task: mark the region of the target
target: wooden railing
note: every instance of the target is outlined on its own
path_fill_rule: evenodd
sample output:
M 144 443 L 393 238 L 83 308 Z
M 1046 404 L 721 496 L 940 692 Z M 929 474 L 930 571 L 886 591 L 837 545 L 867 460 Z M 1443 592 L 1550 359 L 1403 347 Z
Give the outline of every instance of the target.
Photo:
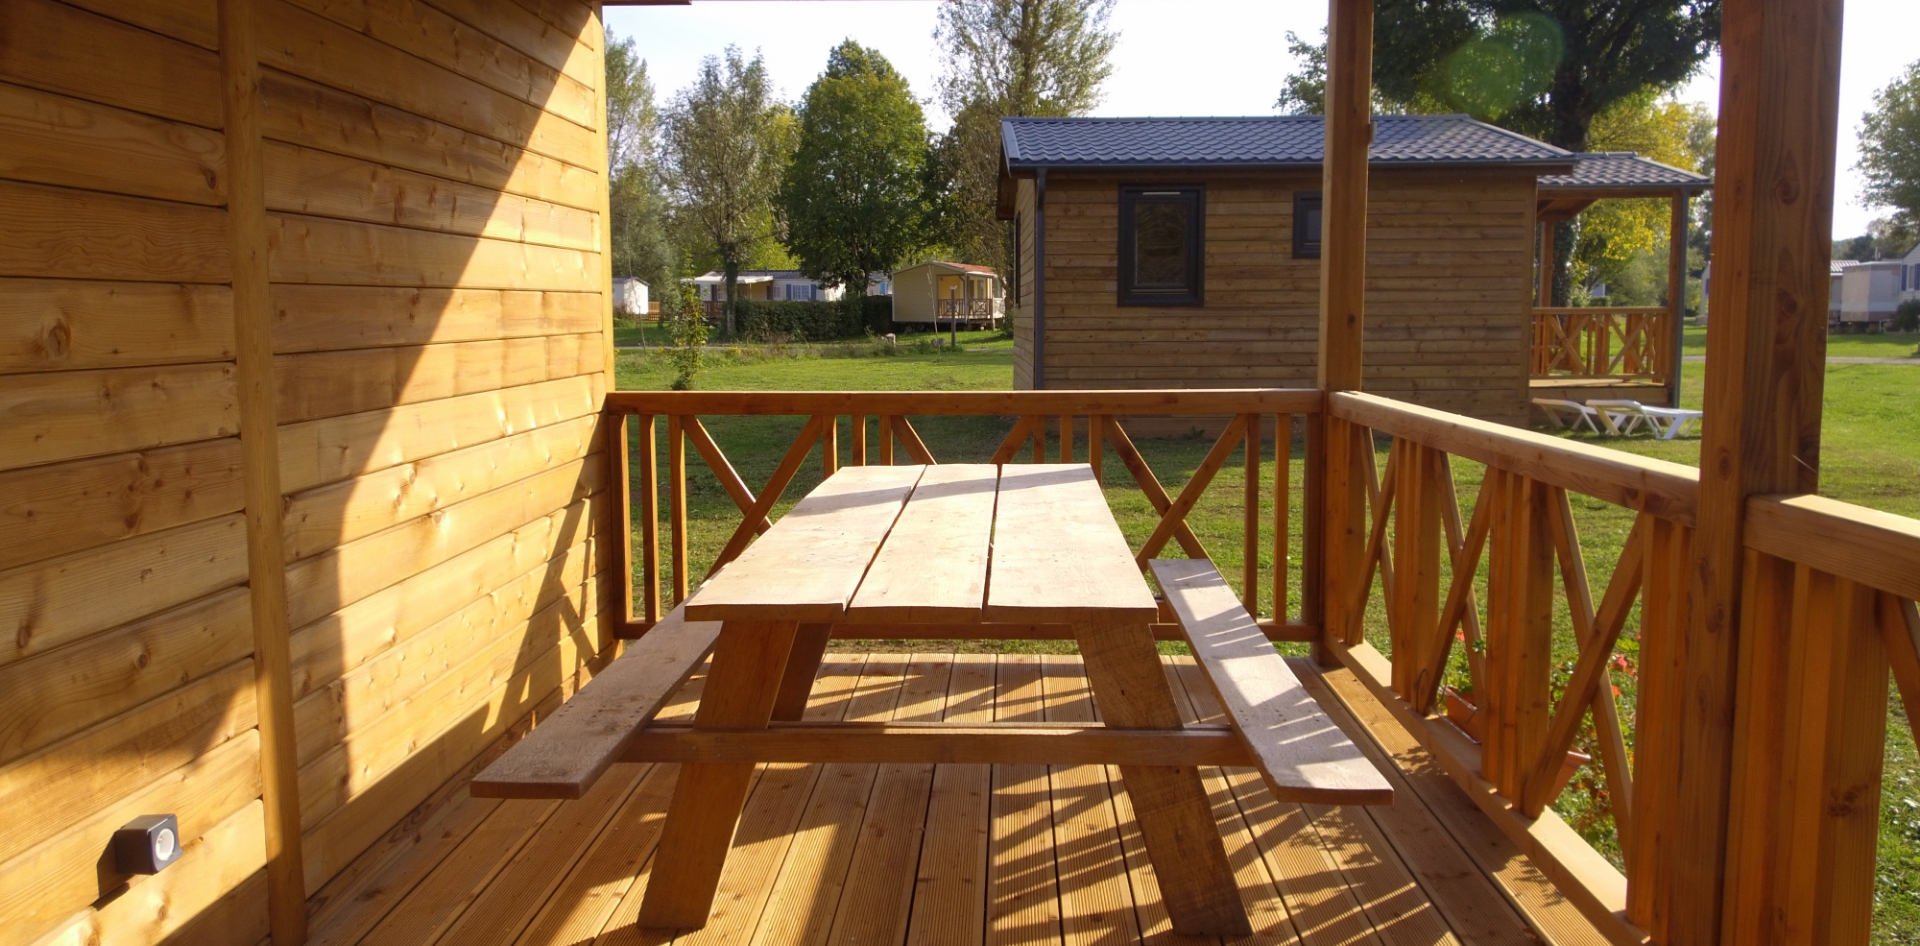
M 1003 313 L 1003 300 L 987 298 L 985 299 L 938 299 L 939 306 L 937 318 L 941 320 L 958 320 L 962 321 L 991 320 L 1000 317 Z
M 1330 582 L 1328 594 L 1353 596 L 1347 614 L 1369 614 L 1389 653 L 1368 643 L 1363 622 L 1327 625 L 1327 646 L 1413 732 L 1468 794 L 1602 931 L 1619 943 L 1642 943 L 1657 923 L 1652 896 L 1673 860 L 1661 845 L 1689 810 L 1675 790 L 1684 767 L 1675 736 L 1690 687 L 1678 668 L 1688 629 L 1689 571 L 1700 484 L 1696 469 L 1354 393 L 1328 397 L 1327 415 L 1392 443 L 1378 475 L 1371 448 L 1353 465 L 1367 472 L 1367 528 L 1350 533 L 1358 549 L 1327 548 L 1329 562 L 1360 561 L 1363 573 Z M 1920 522 L 1813 497 L 1751 501 L 1739 704 L 1737 773 L 1725 914 L 1735 924 L 1795 913 L 1800 928 L 1822 930 L 1805 942 L 1865 943 L 1873 886 L 1889 661 L 1909 710 L 1920 711 Z M 1626 870 L 1618 870 L 1552 810 L 1583 729 L 1604 785 Z M 1608 574 L 1593 577 L 1575 520 L 1576 496 L 1616 507 L 1633 522 Z M 1462 522 L 1454 475 L 1460 460 L 1483 468 L 1472 511 Z M 1776 889 L 1771 864 L 1802 863 L 1814 893 Z M 1439 697 L 1450 680 L 1463 695 L 1449 713 Z M 1727 942 L 1774 942 L 1750 928 Z M 1555 652 L 1556 614 L 1572 632 Z M 1622 685 L 1630 691 L 1629 724 L 1615 696 Z
M 1685 765 L 1674 736 L 1689 689 L 1679 657 L 1689 632 L 1689 582 L 1700 485 L 1696 469 L 1352 392 L 1251 391 L 862 393 L 611 393 L 607 403 L 623 448 L 611 452 L 628 535 L 620 548 L 630 582 L 623 636 L 639 636 L 690 591 L 688 447 L 711 469 L 740 516 L 711 568 L 724 566 L 770 524 L 773 511 L 803 466 L 906 462 L 1088 462 L 1102 472 L 1115 459 L 1158 516 L 1135 550 L 1141 563 L 1160 554 L 1212 557 L 1188 518 L 1236 452 L 1247 467 L 1240 509 L 1238 579 L 1270 639 L 1317 642 L 1322 658 L 1343 664 L 1394 714 L 1491 820 L 1615 943 L 1646 943 L 1657 924 L 1654 895 L 1676 868 L 1662 845 L 1689 811 L 1677 792 Z M 1724 905 L 1702 904 L 1731 918 L 1789 915 L 1818 942 L 1865 943 L 1873 884 L 1889 666 L 1909 709 L 1920 713 L 1920 523 L 1812 496 L 1751 501 L 1736 741 L 1739 750 Z M 1184 484 L 1170 493 L 1127 431 L 1123 417 L 1203 417 L 1222 430 Z M 758 492 L 741 477 L 701 420 L 744 415 L 804 417 L 800 430 Z M 1578 744 L 1588 748 L 1616 832 L 1621 870 L 1555 812 Z M 996 449 L 977 457 L 934 456 L 914 422 L 931 416 L 1008 418 Z M 1352 450 L 1367 513 L 1351 530 L 1321 522 L 1339 485 L 1322 481 L 1339 443 Z M 1604 574 L 1592 573 L 1577 518 L 1618 515 L 1625 540 L 1597 556 Z M 978 631 L 939 625 L 897 625 L 884 637 L 964 638 Z M 1288 473 L 1295 417 L 1310 431 L 1303 482 Z M 1776 864 L 1804 863 L 1814 891 L 1780 889 Z M 995 628 L 996 636 L 1065 637 L 1065 627 Z M 1300 549 L 1292 548 L 1294 499 L 1308 519 Z M 1463 492 L 1477 466 L 1479 485 L 1464 516 Z M 1289 600 L 1289 567 L 1302 575 L 1300 600 Z M 1316 431 L 1325 423 L 1359 431 L 1352 439 Z M 1772 941 L 1737 929 L 1731 942 Z M 1389 443 L 1385 463 L 1375 463 L 1375 445 Z
M 731 561 L 771 524 L 771 514 L 803 466 L 816 462 L 827 475 L 840 465 L 957 462 L 1070 462 L 1090 462 L 1098 476 L 1115 459 L 1159 516 L 1153 529 L 1136 551 L 1141 566 L 1173 545 L 1188 557 L 1210 557 L 1188 518 L 1219 472 L 1237 451 L 1245 465 L 1239 575 L 1251 613 L 1271 615 L 1262 624 L 1271 638 L 1303 641 L 1317 638 L 1312 601 L 1289 602 L 1288 564 L 1303 561 L 1290 550 L 1290 506 L 1301 504 L 1289 469 L 1295 416 L 1317 414 L 1323 399 L 1318 391 L 1269 389 L 1204 391 L 882 392 L 615 392 L 607 397 L 607 410 L 617 423 L 618 505 L 630 523 L 622 553 L 630 585 L 623 636 L 636 637 L 687 596 L 694 581 L 689 553 L 688 448 L 704 462 L 741 515 L 707 572 L 708 576 Z M 1122 419 L 1131 416 L 1189 418 L 1223 423 L 1224 428 L 1189 480 L 1170 494 L 1127 432 Z M 804 423 L 763 485 L 757 491 L 742 478 L 701 419 L 741 415 L 805 417 Z M 1011 417 L 1011 426 L 991 455 L 935 457 L 913 422 L 915 417 Z M 964 638 L 978 634 L 960 626 L 889 626 L 881 637 Z M 1024 629 L 995 628 L 996 636 L 1069 637 L 1070 628 L 1041 626 Z M 1262 455 L 1278 472 L 1263 486 Z M 1262 495 L 1270 495 L 1272 522 L 1262 521 Z M 667 508 L 665 536 L 658 513 L 663 490 Z M 1256 596 L 1264 578 L 1269 589 L 1263 600 Z M 1277 429 L 1271 449 L 1262 439 Z M 664 465 L 657 459 L 664 433 Z
M 1610 378 L 1643 379 L 1665 384 L 1672 372 L 1675 341 L 1671 311 L 1661 307 L 1605 307 L 1541 308 L 1533 308 L 1533 337 L 1530 366 L 1531 375 L 1536 378 L 1557 377 L 1605 379 Z

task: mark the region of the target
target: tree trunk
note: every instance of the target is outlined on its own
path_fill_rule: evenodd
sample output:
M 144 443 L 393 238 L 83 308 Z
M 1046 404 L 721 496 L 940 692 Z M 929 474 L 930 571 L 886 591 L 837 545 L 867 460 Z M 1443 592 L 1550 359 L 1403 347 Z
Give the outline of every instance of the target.
M 1576 231 L 1573 221 L 1565 220 L 1554 224 L 1554 246 L 1551 306 L 1564 307 L 1570 305 L 1571 287 L 1571 276 L 1570 267 Z
M 730 341 L 735 337 L 736 325 L 735 310 L 739 264 L 735 259 L 727 258 L 723 265 L 725 294 L 724 315 L 724 334 Z

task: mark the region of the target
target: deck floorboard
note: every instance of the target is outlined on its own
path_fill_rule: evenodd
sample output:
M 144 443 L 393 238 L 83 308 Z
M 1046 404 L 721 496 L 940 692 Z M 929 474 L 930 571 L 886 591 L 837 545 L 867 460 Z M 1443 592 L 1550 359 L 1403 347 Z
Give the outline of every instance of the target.
M 965 946 L 1103 943 L 1201 944 L 1217 940 L 1173 936 L 1118 769 L 1111 766 L 762 765 L 757 769 L 710 924 L 699 932 L 652 931 L 635 927 L 677 766 L 621 765 L 579 803 L 468 799 L 462 787 L 424 817 L 419 841 L 399 851 L 378 848 L 312 902 L 314 941 L 331 945 L 511 943 L 526 946 L 893 943 Z M 1371 758 L 1394 764 L 1395 808 L 1276 803 L 1254 769 L 1205 769 L 1202 776 L 1255 932 L 1251 944 L 1599 944 L 1605 941 L 1484 818 L 1364 691 L 1299 665 L 1310 686 Z M 1099 718 L 1078 656 L 834 654 L 822 664 L 806 713 L 807 719 L 1081 721 Z M 1176 701 L 1191 721 L 1212 720 L 1221 712 L 1188 658 L 1167 658 Z M 690 719 L 705 675 L 697 673 L 661 713 L 662 719 Z

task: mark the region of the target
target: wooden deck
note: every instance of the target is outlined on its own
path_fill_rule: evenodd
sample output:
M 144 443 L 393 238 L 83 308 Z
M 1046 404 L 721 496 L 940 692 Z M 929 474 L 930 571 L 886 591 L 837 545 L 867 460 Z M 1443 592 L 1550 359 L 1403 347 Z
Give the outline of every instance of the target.
M 462 784 L 450 785 L 309 902 L 316 946 L 458 944 L 764 944 L 789 943 L 1036 944 L 1174 942 L 1118 772 L 1100 766 L 762 765 L 756 776 L 707 928 L 679 936 L 634 927 L 677 766 L 618 765 L 582 801 L 564 803 L 471 799 Z M 1393 806 L 1366 808 L 1278 805 L 1251 769 L 1203 770 L 1259 943 L 1488 944 L 1598 944 L 1605 941 L 1425 755 L 1346 670 L 1319 675 L 1297 660 L 1296 668 L 1358 744 L 1389 766 L 1398 798 Z M 1089 721 L 1097 718 L 1077 656 L 829 654 L 810 698 L 809 720 Z M 1193 719 L 1219 721 L 1219 711 L 1190 658 L 1168 658 L 1169 671 Z M 702 679 L 697 674 L 661 717 L 690 721 Z

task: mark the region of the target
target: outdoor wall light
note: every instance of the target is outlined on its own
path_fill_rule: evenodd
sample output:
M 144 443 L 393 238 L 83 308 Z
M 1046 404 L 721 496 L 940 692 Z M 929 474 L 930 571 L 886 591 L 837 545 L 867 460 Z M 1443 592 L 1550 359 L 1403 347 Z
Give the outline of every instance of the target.
M 134 875 L 156 874 L 179 858 L 181 851 L 177 819 L 174 814 L 140 816 L 116 831 L 112 839 L 112 846 L 118 871 L 123 874 Z

